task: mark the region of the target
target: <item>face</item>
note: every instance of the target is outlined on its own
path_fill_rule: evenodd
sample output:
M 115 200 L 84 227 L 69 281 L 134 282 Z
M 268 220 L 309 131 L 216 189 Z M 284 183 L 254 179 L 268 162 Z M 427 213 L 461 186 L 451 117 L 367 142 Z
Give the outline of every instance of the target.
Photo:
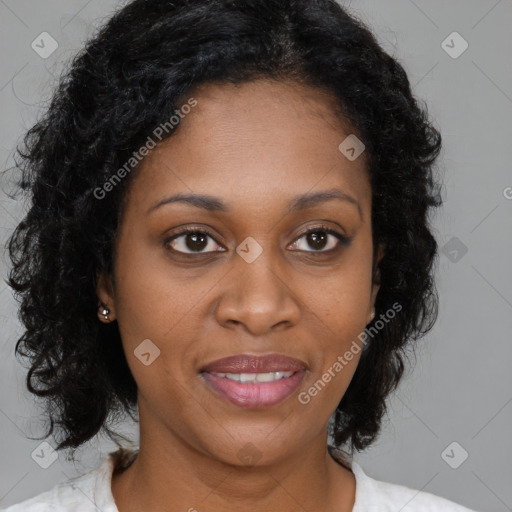
M 370 319 L 379 285 L 372 283 L 371 189 L 363 155 L 351 161 L 337 148 L 350 132 L 335 115 L 331 97 L 321 91 L 300 85 L 260 80 L 240 85 L 203 85 L 190 94 L 198 102 L 184 118 L 175 133 L 151 151 L 133 177 L 117 239 L 115 267 L 115 288 L 104 274 L 97 289 L 99 299 L 110 308 L 118 323 L 127 360 L 138 387 L 141 440 L 148 434 L 162 442 L 174 441 L 219 460 L 238 465 L 245 450 L 255 451 L 261 464 L 285 457 L 324 436 L 328 420 L 347 389 L 360 357 L 358 337 Z M 275 354 L 292 358 L 300 363 L 293 375 L 274 382 L 232 382 L 240 373 L 259 374 L 257 379 L 276 378 L 260 360 L 251 366 L 231 367 L 226 371 L 201 372 L 209 363 L 235 355 L 262 356 Z M 209 196 L 212 201 L 180 201 L 168 199 L 178 194 Z M 235 377 L 223 377 L 221 373 L 236 373 Z M 304 195 L 316 195 L 316 199 L 305 200 Z M 328 190 L 331 197 L 317 195 Z M 179 232 L 190 227 L 193 233 Z M 351 360 L 343 356 L 351 350 Z

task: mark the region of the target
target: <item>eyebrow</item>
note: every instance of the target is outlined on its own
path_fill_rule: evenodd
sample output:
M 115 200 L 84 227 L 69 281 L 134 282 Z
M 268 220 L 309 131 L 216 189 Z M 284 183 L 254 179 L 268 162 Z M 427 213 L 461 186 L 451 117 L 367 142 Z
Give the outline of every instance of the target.
M 338 200 L 352 204 L 357 207 L 361 220 L 362 218 L 362 212 L 359 202 L 354 198 L 341 190 L 333 188 L 333 189 L 299 195 L 288 203 L 287 213 L 291 213 L 313 207 L 321 203 L 331 200 Z M 147 212 L 147 215 L 158 208 L 164 205 L 179 202 L 212 212 L 220 212 L 227 213 L 233 210 L 231 207 L 220 199 L 213 196 L 200 194 L 186 194 L 180 193 L 175 195 L 164 198 L 150 207 Z

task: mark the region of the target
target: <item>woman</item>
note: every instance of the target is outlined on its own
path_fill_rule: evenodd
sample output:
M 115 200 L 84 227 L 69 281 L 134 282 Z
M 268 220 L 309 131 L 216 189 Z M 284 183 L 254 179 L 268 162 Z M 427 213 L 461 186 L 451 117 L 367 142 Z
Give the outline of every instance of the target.
M 10 239 L 11 285 L 21 299 L 20 317 L 26 328 L 16 350 L 32 362 L 26 379 L 30 392 L 47 399 L 49 434 L 59 434 L 57 449 L 76 449 L 103 430 L 120 446 L 96 470 L 6 510 L 10 511 L 87 510 L 131 512 L 139 510 L 258 511 L 469 511 L 441 497 L 370 478 L 351 456 L 375 441 L 385 409 L 385 399 L 401 379 L 407 346 L 430 330 L 437 315 L 437 297 L 432 273 L 438 247 L 427 222 L 429 208 L 442 204 L 432 172 L 442 139 L 414 98 L 402 66 L 382 50 L 369 30 L 332 0 L 188 1 L 135 0 L 118 12 L 75 59 L 44 118 L 28 132 L 20 166 L 24 172 L 21 187 L 30 194 L 33 206 Z M 109 428 L 109 417 L 125 412 L 140 422 L 140 444 L 136 451 L 120 444 L 122 437 Z

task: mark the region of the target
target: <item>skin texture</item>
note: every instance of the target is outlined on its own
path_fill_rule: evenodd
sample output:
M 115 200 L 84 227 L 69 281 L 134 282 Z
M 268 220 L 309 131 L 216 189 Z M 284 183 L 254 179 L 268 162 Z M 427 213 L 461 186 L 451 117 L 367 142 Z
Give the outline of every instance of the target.
M 143 162 L 130 186 L 116 244 L 115 285 L 103 274 L 97 288 L 98 299 L 112 310 L 108 322 L 117 319 L 130 368 L 139 389 L 140 453 L 129 469 L 113 477 L 112 491 L 120 512 L 197 510 L 210 512 L 250 510 L 286 511 L 323 510 L 351 511 L 355 497 L 355 479 L 351 472 L 333 460 L 326 450 L 328 420 L 345 392 L 358 364 L 358 354 L 306 405 L 299 403 L 298 393 L 311 387 L 351 345 L 370 320 L 379 286 L 372 282 L 371 189 L 363 155 L 350 162 L 337 148 L 349 133 L 334 115 L 333 99 L 323 91 L 291 83 L 258 80 L 237 86 L 204 84 L 191 93 L 198 103 L 182 121 L 175 134 L 156 147 Z M 212 392 L 197 373 L 206 363 L 235 354 L 267 354 L 276 352 L 303 360 L 309 367 L 299 389 L 281 403 L 264 409 L 241 409 Z M 231 205 L 231 212 L 210 212 L 182 203 L 167 204 L 145 214 L 150 207 L 164 198 L 180 192 L 212 195 Z M 358 200 L 360 210 L 348 201 L 330 200 L 298 212 L 286 213 L 287 203 L 298 195 L 336 188 Z M 192 258 L 172 252 L 171 248 L 190 253 L 186 234 L 166 245 L 164 240 L 184 225 L 208 230 L 215 236 Z M 326 251 L 340 242 L 331 234 L 319 250 L 302 233 L 320 223 L 354 239 L 329 255 Z M 248 263 L 236 253 L 236 247 L 250 235 L 264 250 L 254 262 Z M 160 356 L 147 367 L 133 353 L 144 339 L 150 339 L 160 350 Z M 257 448 L 260 458 L 250 467 L 238 455 L 249 442 Z

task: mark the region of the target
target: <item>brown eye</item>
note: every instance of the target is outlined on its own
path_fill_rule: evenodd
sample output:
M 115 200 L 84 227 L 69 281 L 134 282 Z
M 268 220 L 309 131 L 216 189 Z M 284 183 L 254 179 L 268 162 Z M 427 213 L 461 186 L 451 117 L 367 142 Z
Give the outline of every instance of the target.
M 297 250 L 309 252 L 329 252 L 338 248 L 343 245 L 348 245 L 351 240 L 332 229 L 327 227 L 318 226 L 310 229 L 301 235 L 292 245 L 293 248 Z M 308 247 L 312 248 L 313 250 L 308 250 Z M 303 243 L 299 242 L 304 239 Z
M 216 245 L 220 247 L 212 236 L 208 231 L 200 230 L 196 228 L 187 228 L 180 231 L 180 232 L 165 240 L 165 245 L 171 247 L 173 251 L 185 254 L 201 254 L 213 252 L 216 252 L 222 249 L 215 249 Z M 204 250 L 210 247 L 214 250 Z M 213 241 L 213 243 L 209 243 L 209 239 Z

